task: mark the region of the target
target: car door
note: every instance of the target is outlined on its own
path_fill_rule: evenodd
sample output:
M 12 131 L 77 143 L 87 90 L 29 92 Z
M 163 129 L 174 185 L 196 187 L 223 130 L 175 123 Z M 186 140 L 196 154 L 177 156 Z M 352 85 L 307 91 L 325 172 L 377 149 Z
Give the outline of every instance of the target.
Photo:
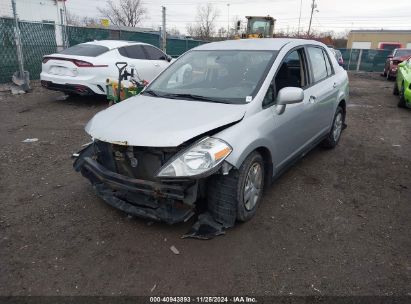
M 311 141 L 315 141 L 319 137 L 328 132 L 334 116 L 334 110 L 335 104 L 338 94 L 339 84 L 335 76 L 335 72 L 327 52 L 320 46 L 308 46 L 306 49 L 310 65 L 311 81 L 311 86 L 305 91 L 309 96 L 309 101 L 312 105 L 312 111 L 310 111 L 310 119 L 313 123 L 310 124 L 310 128 Z
M 310 131 L 313 127 L 309 126 L 314 123 L 311 119 L 310 111 L 313 106 L 306 91 L 310 84 L 309 78 L 307 57 L 303 46 L 289 51 L 284 57 L 263 102 L 263 107 L 270 107 L 270 111 L 272 111 L 273 127 L 269 136 L 272 140 L 274 153 L 273 160 L 276 172 L 280 171 L 289 161 L 298 156 L 307 144 L 311 135 Z M 286 87 L 301 87 L 304 91 L 304 100 L 300 103 L 285 105 L 287 106 L 276 105 L 276 98 L 278 91 Z
M 165 54 L 160 50 L 159 49 L 149 45 L 143 45 L 143 47 L 146 53 L 148 60 L 150 60 L 156 72 L 156 76 L 161 72 L 169 65 L 168 56 Z
M 141 44 L 128 46 L 119 48 L 119 54 L 123 57 L 122 60 L 127 62 L 130 68 L 134 68 L 136 77 L 140 78 L 142 80 L 151 81 L 157 75 L 157 71 L 150 60 L 148 60 L 147 55 Z

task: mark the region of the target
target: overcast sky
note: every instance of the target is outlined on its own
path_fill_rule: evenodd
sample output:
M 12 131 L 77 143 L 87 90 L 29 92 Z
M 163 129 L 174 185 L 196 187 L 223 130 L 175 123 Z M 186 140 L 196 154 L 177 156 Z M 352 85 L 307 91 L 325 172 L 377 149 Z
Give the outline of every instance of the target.
M 213 0 L 209 1 L 199 0 L 143 0 L 143 4 L 147 10 L 147 15 L 141 25 L 158 28 L 161 24 L 161 6 L 165 6 L 167 10 L 167 28 L 175 27 L 184 33 L 187 24 L 195 22 L 196 10 L 199 4 L 212 3 L 219 11 L 219 16 L 216 27 L 226 27 L 229 19 L 231 24 L 235 15 L 245 22 L 245 15 L 270 15 L 277 19 L 276 30 L 292 31 L 297 29 L 300 11 L 300 2 L 302 2 L 301 30 L 306 31 L 308 26 L 312 0 L 233 0 L 229 1 Z M 332 30 L 336 32 L 341 32 L 352 29 L 411 29 L 411 0 L 316 0 L 318 12 L 315 12 L 312 25 L 314 30 L 325 31 Z M 96 7 L 105 5 L 105 0 L 67 0 L 66 5 L 69 11 L 81 16 L 100 17 Z

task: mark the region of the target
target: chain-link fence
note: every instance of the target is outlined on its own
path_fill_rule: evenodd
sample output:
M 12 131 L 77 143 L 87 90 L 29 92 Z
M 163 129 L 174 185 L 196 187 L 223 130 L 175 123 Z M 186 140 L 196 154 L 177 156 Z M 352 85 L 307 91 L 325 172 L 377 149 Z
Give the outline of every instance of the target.
M 152 33 L 99 28 L 79 27 L 70 26 L 62 27 L 53 23 L 27 22 L 19 22 L 24 60 L 24 67 L 30 74 L 30 79 L 38 79 L 41 71 L 41 61 L 43 56 L 57 51 L 56 32 L 63 30 L 69 46 L 75 45 L 81 43 L 95 40 L 114 39 L 145 42 L 160 47 L 160 35 L 156 33 Z M 9 18 L 0 18 L 0 83 L 9 82 L 14 72 L 18 70 L 17 50 L 14 35 L 14 20 Z M 390 52 L 385 50 L 338 49 L 341 51 L 347 70 L 354 71 L 382 72 L 384 68 L 385 61 Z M 206 42 L 198 40 L 167 38 L 167 53 L 174 57 L 178 56 L 190 49 Z
M 58 46 L 56 42 L 56 32 L 63 30 L 69 45 L 70 46 L 85 42 L 96 40 L 113 39 L 144 42 L 159 47 L 160 43 L 160 34 L 153 33 L 97 28 L 66 26 L 62 28 L 60 25 L 52 23 L 28 22 L 19 22 L 24 60 L 24 66 L 25 70 L 29 71 L 31 79 L 39 79 L 41 70 L 41 66 L 42 56 L 57 52 Z M 14 72 L 18 71 L 17 49 L 14 37 L 14 20 L 9 18 L 0 18 L 0 83 L 10 82 Z M 206 43 L 205 41 L 186 39 L 169 39 L 167 41 L 167 53 L 172 56 L 176 57 L 188 50 L 201 44 Z
M 352 71 L 382 72 L 388 55 L 392 52 L 388 50 L 364 49 L 338 49 L 341 51 L 346 69 Z

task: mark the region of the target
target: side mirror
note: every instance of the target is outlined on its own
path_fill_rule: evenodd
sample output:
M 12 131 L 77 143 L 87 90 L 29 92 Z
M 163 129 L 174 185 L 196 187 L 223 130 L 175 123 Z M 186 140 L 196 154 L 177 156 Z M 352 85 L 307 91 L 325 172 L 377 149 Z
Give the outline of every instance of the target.
M 304 93 L 303 89 L 296 87 L 287 87 L 283 88 L 278 92 L 276 105 L 283 105 L 299 103 L 303 101 L 304 99 Z
M 171 62 L 172 58 L 170 55 L 166 55 L 166 60 L 169 62 Z

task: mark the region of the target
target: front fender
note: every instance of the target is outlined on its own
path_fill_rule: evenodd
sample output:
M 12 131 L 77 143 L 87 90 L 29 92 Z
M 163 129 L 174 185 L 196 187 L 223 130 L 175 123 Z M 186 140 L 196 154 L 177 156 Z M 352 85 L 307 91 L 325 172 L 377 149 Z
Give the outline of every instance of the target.
M 218 138 L 219 138 L 227 142 L 233 149 L 232 153 L 227 157 L 226 161 L 238 169 L 249 154 L 253 151 L 259 148 L 265 148 L 270 151 L 271 157 L 275 153 L 274 149 L 275 145 L 275 141 L 269 131 L 273 129 L 274 121 L 272 112 L 270 109 L 266 109 L 247 117 L 238 123 L 212 136 Z

